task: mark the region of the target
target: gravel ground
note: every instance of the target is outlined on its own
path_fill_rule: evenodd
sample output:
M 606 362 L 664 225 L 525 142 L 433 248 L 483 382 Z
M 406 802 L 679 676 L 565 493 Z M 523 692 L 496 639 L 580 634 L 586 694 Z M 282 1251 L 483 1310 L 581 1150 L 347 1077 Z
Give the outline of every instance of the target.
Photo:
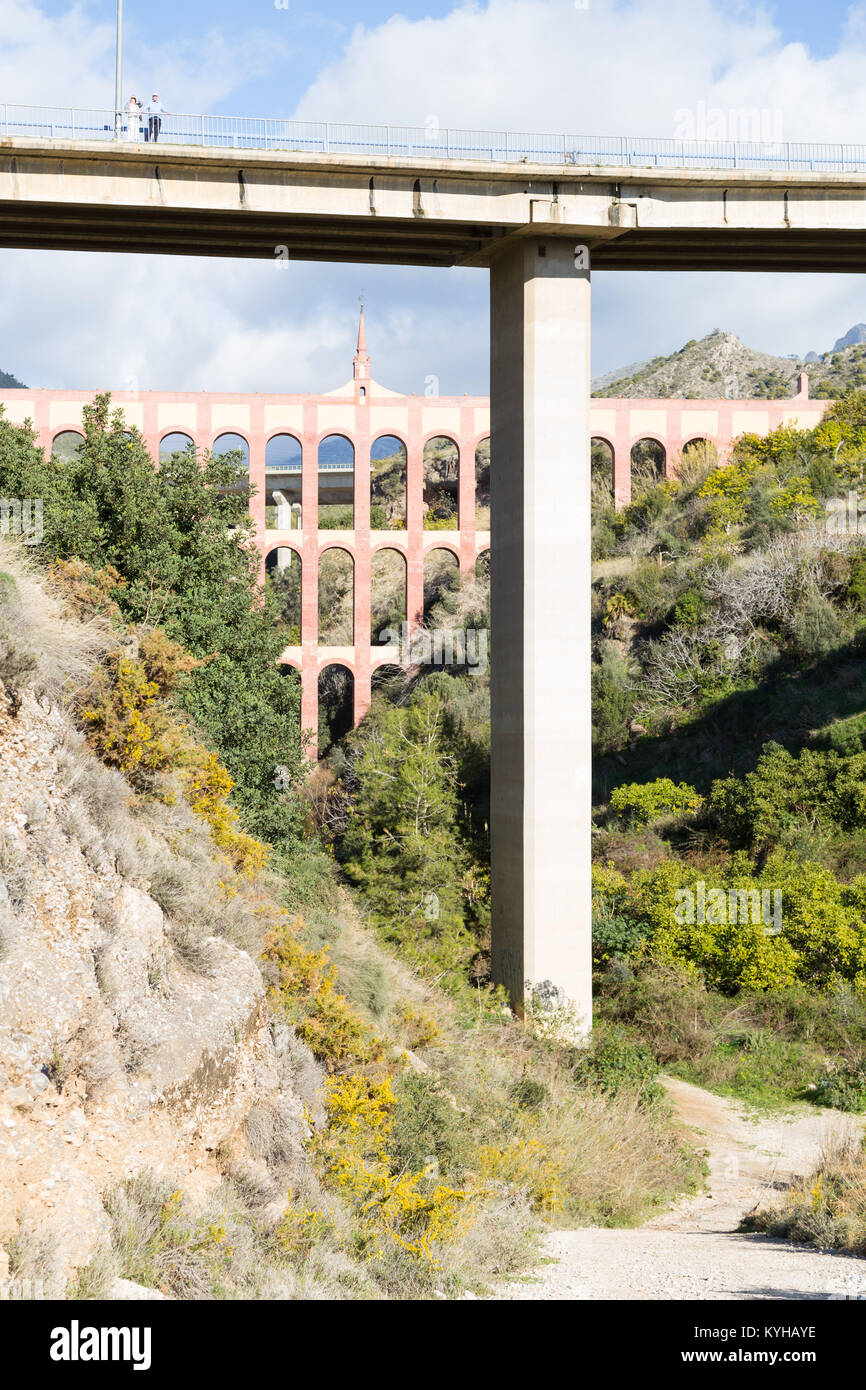
M 546 1262 L 531 1278 L 502 1287 L 493 1297 L 502 1300 L 657 1300 L 866 1299 L 866 1260 L 736 1231 L 743 1215 L 813 1166 L 830 1134 L 847 1131 L 855 1122 L 839 1113 L 799 1105 L 786 1115 L 751 1115 L 742 1106 L 670 1077 L 665 1082 L 678 1115 L 696 1141 L 706 1147 L 709 1172 L 707 1191 L 681 1200 L 674 1208 L 635 1230 L 589 1228 L 551 1233 L 546 1239 Z

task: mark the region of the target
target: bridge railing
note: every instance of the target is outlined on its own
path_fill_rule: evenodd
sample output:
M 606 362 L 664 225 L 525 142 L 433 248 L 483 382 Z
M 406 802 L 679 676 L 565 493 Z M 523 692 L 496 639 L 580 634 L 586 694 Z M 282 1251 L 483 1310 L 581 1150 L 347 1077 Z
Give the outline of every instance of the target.
M 233 149 L 395 156 L 436 160 L 483 160 L 563 165 L 711 169 L 751 169 L 829 172 L 866 172 L 866 145 L 827 143 L 704 141 L 555 133 L 528 133 L 441 128 L 432 118 L 425 126 L 372 125 L 173 113 L 163 117 L 158 140 L 163 144 Z M 0 136 L 139 142 L 146 139 L 149 121 L 143 115 L 140 132 L 130 131 L 125 111 L 116 122 L 115 113 L 108 109 L 28 106 L 0 103 Z

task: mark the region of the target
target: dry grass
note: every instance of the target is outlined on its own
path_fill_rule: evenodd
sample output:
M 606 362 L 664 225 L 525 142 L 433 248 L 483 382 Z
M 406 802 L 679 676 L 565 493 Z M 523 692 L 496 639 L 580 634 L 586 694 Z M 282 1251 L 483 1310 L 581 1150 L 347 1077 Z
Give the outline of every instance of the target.
M 14 691 L 26 687 L 32 688 L 39 698 L 62 703 L 81 685 L 105 651 L 117 642 L 106 619 L 97 616 L 85 622 L 71 620 L 66 616 L 63 604 L 46 589 L 43 575 L 29 558 L 20 543 L 0 537 L 0 575 L 7 577 L 0 588 L 0 679 Z
M 866 1257 L 866 1142 L 861 1129 L 852 1125 L 848 1132 L 829 1141 L 815 1170 L 807 1177 L 794 1183 L 779 1204 L 751 1214 L 744 1223 L 744 1229 L 765 1232 L 824 1249 L 839 1249 Z
M 577 1081 L 572 1051 L 544 1042 L 510 1015 L 493 1016 L 485 1009 L 473 1020 L 461 1015 L 458 1006 L 429 989 L 367 935 L 357 922 L 351 900 L 345 899 L 341 913 L 342 935 L 331 946 L 342 984 L 354 1001 L 362 1002 L 375 972 L 375 1019 L 395 1045 L 408 1049 L 437 1078 L 462 1112 L 476 1155 L 492 1147 L 505 1155 L 501 1162 L 490 1159 L 491 1172 L 504 1174 L 504 1191 L 531 1201 L 537 1216 L 527 1221 L 530 1229 L 540 1216 L 557 1224 L 633 1225 L 695 1183 L 700 1163 L 664 1106 L 647 1106 L 627 1087 L 614 1096 Z M 540 1102 L 531 1107 L 522 1101 L 525 1080 L 535 1081 Z M 479 1266 L 475 1274 L 482 1280 L 490 1273 Z

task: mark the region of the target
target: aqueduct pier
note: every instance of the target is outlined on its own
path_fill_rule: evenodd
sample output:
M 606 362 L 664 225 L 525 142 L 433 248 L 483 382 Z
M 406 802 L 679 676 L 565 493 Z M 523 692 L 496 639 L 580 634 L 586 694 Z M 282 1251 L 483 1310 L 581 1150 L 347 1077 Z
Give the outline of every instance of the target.
M 652 155 L 653 165 L 636 167 L 615 150 L 590 157 L 575 146 L 561 162 L 524 153 L 517 159 L 450 158 L 448 153 L 333 153 L 187 144 L 153 147 L 84 139 L 44 139 L 30 134 L 0 138 L 0 246 L 271 258 L 281 246 L 289 258 L 490 268 L 491 297 L 491 455 L 496 464 L 491 514 L 491 602 L 496 651 L 491 683 L 492 962 L 494 974 L 519 1005 L 528 989 L 572 1004 L 584 1026 L 591 1020 L 590 785 L 590 269 L 861 272 L 866 261 L 866 171 L 839 146 L 836 162 L 820 147 L 796 147 L 780 168 L 777 153 L 750 146 L 746 167 L 713 167 L 702 153 L 692 168 L 675 166 L 683 151 Z

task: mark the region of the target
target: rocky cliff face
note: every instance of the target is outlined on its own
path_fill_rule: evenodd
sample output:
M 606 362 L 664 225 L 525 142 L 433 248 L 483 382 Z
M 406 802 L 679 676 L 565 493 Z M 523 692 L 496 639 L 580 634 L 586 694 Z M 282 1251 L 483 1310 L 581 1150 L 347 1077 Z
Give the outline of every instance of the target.
M 292 1068 L 268 1024 L 261 976 L 250 956 L 222 936 L 197 941 L 194 953 L 181 951 L 163 910 L 149 893 L 144 868 L 172 855 L 127 808 L 129 789 L 122 778 L 95 761 L 58 705 L 41 704 L 31 692 L 14 701 L 0 682 L 0 1247 L 18 1239 L 45 1245 L 56 1293 L 108 1238 L 108 1221 L 102 1197 L 115 1182 L 145 1170 L 177 1180 L 192 1197 L 205 1199 L 229 1157 L 269 1181 L 265 1163 L 249 1149 L 250 1115 L 277 1115 L 298 1167 L 305 1164 L 300 1144 L 307 1132 L 302 1103 L 293 1089 Z

